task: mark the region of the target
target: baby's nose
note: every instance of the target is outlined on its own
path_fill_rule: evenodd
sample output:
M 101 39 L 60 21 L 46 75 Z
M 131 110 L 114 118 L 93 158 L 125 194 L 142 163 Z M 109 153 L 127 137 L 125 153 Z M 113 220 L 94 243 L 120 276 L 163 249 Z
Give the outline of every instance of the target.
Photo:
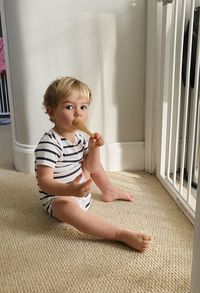
M 80 112 L 78 108 L 75 108 L 74 115 L 74 116 L 78 117 L 76 116 L 80 116 Z

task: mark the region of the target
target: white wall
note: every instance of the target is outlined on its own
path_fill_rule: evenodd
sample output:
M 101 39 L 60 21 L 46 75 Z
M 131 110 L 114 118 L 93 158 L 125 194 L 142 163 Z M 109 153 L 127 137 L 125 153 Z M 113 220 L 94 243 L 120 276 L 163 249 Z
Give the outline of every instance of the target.
M 41 136 L 51 125 L 42 108 L 42 97 L 48 84 L 57 77 L 69 75 L 75 76 L 86 82 L 91 87 L 93 94 L 93 102 L 91 108 L 91 115 L 87 126 L 93 131 L 101 131 L 107 143 L 104 154 L 104 164 L 107 169 L 144 169 L 144 106 L 145 84 L 145 13 L 146 8 L 145 0 L 128 1 L 124 0 L 103 0 L 99 1 L 85 0 L 14 0 L 4 0 L 4 5 L 6 24 L 9 65 L 11 80 L 13 111 L 12 110 L 15 162 L 16 168 L 26 172 L 31 170 L 32 155 L 34 148 Z M 116 163 L 109 163 L 110 150 Z

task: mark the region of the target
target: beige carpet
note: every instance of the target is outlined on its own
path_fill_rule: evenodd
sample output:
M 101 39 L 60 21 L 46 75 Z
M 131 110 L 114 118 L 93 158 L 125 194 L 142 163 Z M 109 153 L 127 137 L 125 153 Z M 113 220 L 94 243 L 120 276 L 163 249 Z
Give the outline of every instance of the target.
M 159 182 L 156 177 L 143 172 L 125 172 L 109 173 L 110 178 L 114 184 L 133 193 L 136 199 L 136 203 L 130 203 L 119 201 L 107 204 L 100 201 L 98 190 L 94 189 L 93 203 L 90 211 L 107 220 L 127 228 L 149 232 L 155 237 L 150 250 L 144 254 L 140 254 L 121 244 L 97 239 L 83 234 L 65 224 L 60 223 L 46 215 L 43 211 L 38 200 L 37 189 L 34 176 L 20 173 L 10 169 L 0 160 L 0 272 L 0 292 L 85 292 L 89 293 L 124 292 L 147 292 L 184 293 L 189 292 L 191 271 L 193 227 Z

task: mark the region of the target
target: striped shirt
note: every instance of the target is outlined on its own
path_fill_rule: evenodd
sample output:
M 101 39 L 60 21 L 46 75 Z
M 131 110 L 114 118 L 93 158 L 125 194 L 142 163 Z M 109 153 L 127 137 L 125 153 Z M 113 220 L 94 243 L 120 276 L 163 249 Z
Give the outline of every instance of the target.
M 50 167 L 54 169 L 53 178 L 59 182 L 68 183 L 73 181 L 76 177 L 82 173 L 82 163 L 84 155 L 88 152 L 88 140 L 84 133 L 80 131 L 76 131 L 75 136 L 75 141 L 72 143 L 63 137 L 59 136 L 52 128 L 50 131 L 44 134 L 35 150 L 35 171 L 37 171 L 37 166 L 42 165 Z M 48 194 L 39 189 L 40 194 L 40 198 L 44 207 L 52 197 L 55 197 L 55 195 Z

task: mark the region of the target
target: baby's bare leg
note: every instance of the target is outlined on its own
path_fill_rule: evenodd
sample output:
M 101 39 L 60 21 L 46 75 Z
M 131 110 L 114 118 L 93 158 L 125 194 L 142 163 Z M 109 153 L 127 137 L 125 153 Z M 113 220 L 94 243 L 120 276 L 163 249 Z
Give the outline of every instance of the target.
M 150 242 L 151 238 L 149 235 L 142 233 L 138 233 L 120 228 L 116 226 L 102 220 L 98 218 L 93 214 L 84 211 L 72 200 L 70 198 L 68 199 L 57 198 L 52 205 L 52 209 L 54 217 L 73 226 L 80 231 L 87 234 L 99 237 L 103 239 L 113 240 L 116 241 L 120 241 L 126 244 L 132 248 L 140 252 L 143 252 L 148 249 Z
M 101 195 L 101 199 L 106 202 L 110 202 L 116 200 L 124 200 L 132 202 L 134 200 L 132 196 L 129 192 L 124 191 L 112 185 L 112 184 L 109 179 L 107 174 L 104 169 L 102 165 L 100 163 L 98 171 L 92 174 L 91 175 L 92 178 L 96 185 L 98 186 L 102 193 Z

